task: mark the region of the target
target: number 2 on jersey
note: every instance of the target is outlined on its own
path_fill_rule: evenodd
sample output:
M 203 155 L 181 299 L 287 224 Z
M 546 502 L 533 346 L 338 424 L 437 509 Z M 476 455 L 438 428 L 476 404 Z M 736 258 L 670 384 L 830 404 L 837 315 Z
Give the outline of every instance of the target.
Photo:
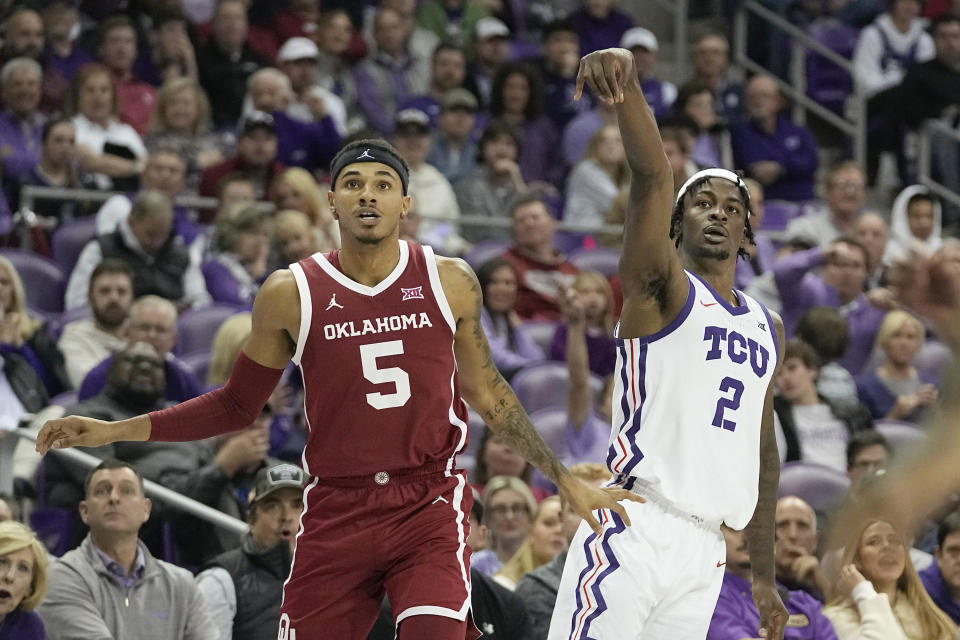
M 408 373 L 398 367 L 378 368 L 376 358 L 397 355 L 402 355 L 404 352 L 402 340 L 359 345 L 364 378 L 374 384 L 394 383 L 395 387 L 394 393 L 385 394 L 378 392 L 366 393 L 366 400 L 368 404 L 378 410 L 401 407 L 407 403 L 410 398 L 410 385 Z
M 743 384 L 740 380 L 727 376 L 721 382 L 719 389 L 723 394 L 733 390 L 732 397 L 721 396 L 717 402 L 715 414 L 712 422 L 713 426 L 725 429 L 725 430 L 734 431 L 737 423 L 733 420 L 724 419 L 724 413 L 726 409 L 733 411 L 737 410 L 740 405 L 741 396 L 744 390 Z

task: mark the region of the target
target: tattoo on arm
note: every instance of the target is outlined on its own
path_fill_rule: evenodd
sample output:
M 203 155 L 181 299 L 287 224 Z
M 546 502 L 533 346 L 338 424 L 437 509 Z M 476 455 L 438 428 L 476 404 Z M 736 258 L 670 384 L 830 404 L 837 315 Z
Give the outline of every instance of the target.
M 751 563 L 754 579 L 773 582 L 775 578 L 774 551 L 775 525 L 775 515 L 779 477 L 779 455 L 775 436 L 771 424 L 769 428 L 765 428 L 761 437 L 758 500 L 754 514 L 747 528 L 746 535 L 751 558 Z

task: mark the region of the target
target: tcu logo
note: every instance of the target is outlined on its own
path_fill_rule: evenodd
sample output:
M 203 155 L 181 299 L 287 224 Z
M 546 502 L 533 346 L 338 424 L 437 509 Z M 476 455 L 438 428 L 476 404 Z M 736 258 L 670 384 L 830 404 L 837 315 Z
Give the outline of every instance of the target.
M 762 377 L 767 369 L 769 357 L 768 350 L 751 338 L 747 338 L 735 331 L 728 332 L 726 328 L 715 326 L 706 326 L 703 341 L 709 341 L 711 345 L 706 356 L 706 361 L 720 359 L 725 348 L 720 344 L 726 342 L 725 350 L 729 359 L 736 364 L 743 364 L 749 356 L 751 368 L 758 377 Z
M 285 613 L 281 615 L 278 637 L 277 640 L 296 640 L 296 631 L 290 626 L 291 624 L 290 619 L 288 614 Z

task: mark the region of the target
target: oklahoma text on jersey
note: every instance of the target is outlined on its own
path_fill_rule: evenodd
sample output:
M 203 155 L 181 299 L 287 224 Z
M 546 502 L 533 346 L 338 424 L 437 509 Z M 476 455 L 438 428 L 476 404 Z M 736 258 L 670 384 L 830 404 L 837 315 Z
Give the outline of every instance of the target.
M 323 328 L 325 340 L 332 340 L 353 337 L 357 337 L 372 334 L 423 328 L 433 326 L 426 312 L 415 314 L 386 316 L 372 319 L 363 319 L 361 329 L 357 329 L 353 321 L 338 323 L 325 324 Z

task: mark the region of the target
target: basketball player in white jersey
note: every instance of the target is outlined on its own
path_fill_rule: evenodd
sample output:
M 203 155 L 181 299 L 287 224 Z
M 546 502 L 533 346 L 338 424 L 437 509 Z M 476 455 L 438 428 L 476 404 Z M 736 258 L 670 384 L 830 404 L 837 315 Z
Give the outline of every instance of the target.
M 597 97 L 615 106 L 632 178 L 619 271 L 624 294 L 623 312 L 616 333 L 618 353 L 612 431 L 606 464 L 614 474 L 612 482 L 646 498 L 646 504 L 625 504 L 635 526 L 626 527 L 615 513 L 600 511 L 604 531 L 599 535 L 582 526 L 571 543 L 551 624 L 549 640 L 702 640 L 706 635 L 719 592 L 725 565 L 725 548 L 719 525 L 746 530 L 754 576 L 751 590 L 760 613 L 759 636 L 781 639 L 787 615 L 774 582 L 774 515 L 780 462 L 773 430 L 772 381 L 782 347 L 783 326 L 778 316 L 733 288 L 736 259 L 751 238 L 749 191 L 737 174 L 721 169 L 702 170 L 686 183 L 674 202 L 673 178 L 653 115 L 641 92 L 630 51 L 608 48 L 581 59 L 577 92 L 586 83 Z

